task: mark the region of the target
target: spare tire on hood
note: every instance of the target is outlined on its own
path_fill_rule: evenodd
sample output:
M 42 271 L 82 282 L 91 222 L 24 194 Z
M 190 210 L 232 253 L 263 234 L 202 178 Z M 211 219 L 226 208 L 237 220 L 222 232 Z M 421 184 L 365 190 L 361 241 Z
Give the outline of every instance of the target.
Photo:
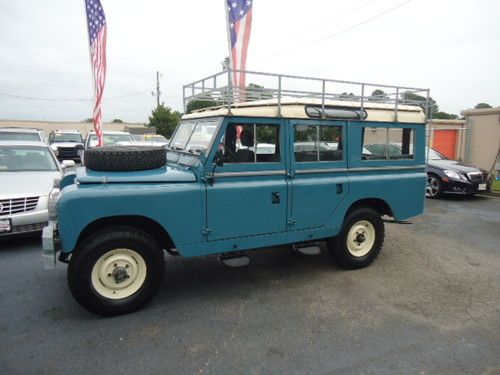
M 102 147 L 97 147 L 90 149 L 84 151 L 84 162 L 86 168 L 97 171 L 133 171 L 154 169 L 162 167 L 166 164 L 166 152 L 164 148 L 160 147 L 136 146 L 106 146 Z

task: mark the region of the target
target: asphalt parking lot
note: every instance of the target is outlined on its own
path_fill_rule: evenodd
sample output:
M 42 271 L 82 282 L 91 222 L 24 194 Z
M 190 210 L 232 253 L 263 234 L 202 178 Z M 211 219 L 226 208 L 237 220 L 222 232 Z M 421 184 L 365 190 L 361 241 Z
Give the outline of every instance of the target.
M 327 255 L 307 256 L 292 253 L 283 247 L 250 253 L 252 263 L 244 269 L 228 269 L 213 258 L 185 259 L 168 256 L 164 285 L 154 300 L 142 310 L 133 314 L 112 318 L 97 317 L 82 310 L 70 296 L 65 277 L 66 266 L 60 263 L 55 271 L 47 271 L 42 268 L 39 242 L 36 238 L 0 242 L 0 373 L 73 373 L 231 373 L 271 374 L 282 373 L 500 373 L 500 198 L 475 197 L 427 201 L 426 214 L 413 219 L 413 225 L 387 224 L 387 235 L 383 251 L 371 267 L 356 271 L 344 271 L 329 263 Z

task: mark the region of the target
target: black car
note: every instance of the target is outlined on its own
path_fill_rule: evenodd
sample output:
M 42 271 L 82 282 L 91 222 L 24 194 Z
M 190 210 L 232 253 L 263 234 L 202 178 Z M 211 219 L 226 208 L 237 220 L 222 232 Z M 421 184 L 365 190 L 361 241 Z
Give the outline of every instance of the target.
M 492 181 L 488 171 L 456 161 L 450 160 L 432 148 L 426 147 L 428 159 L 426 169 L 428 177 L 427 180 L 426 197 L 431 198 L 438 198 L 444 193 L 449 193 L 467 195 L 471 195 L 482 192 L 489 192 Z M 366 157 L 374 156 L 378 157 L 383 156 L 396 157 L 402 154 L 401 145 L 394 143 L 387 144 L 373 144 L 365 145 L 365 148 L 370 152 L 370 156 L 366 155 Z
M 450 160 L 432 148 L 428 148 L 428 156 L 427 171 L 428 177 L 427 181 L 426 196 L 430 198 L 437 198 L 443 193 L 448 193 L 470 195 L 483 192 L 489 192 L 492 181 L 491 177 L 487 171 L 479 168 L 456 161 Z

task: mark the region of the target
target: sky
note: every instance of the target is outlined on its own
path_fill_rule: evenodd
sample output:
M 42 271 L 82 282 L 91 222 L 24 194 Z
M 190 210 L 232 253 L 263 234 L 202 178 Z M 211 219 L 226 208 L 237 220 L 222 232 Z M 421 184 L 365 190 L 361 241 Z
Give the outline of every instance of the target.
M 248 70 L 428 88 L 442 111 L 457 114 L 482 101 L 500 107 L 500 0 L 489 0 L 253 0 L 253 22 L 247 64 Z M 108 70 L 103 106 L 103 119 L 107 121 L 118 118 L 128 122 L 146 122 L 157 101 L 151 93 L 156 88 L 156 71 L 160 71 L 161 101 L 175 110 L 182 111 L 182 85 L 221 71 L 221 62 L 228 53 L 224 7 L 226 0 L 101 0 L 107 18 L 108 36 Z M 0 119 L 60 121 L 79 121 L 92 116 L 92 98 L 93 93 L 84 7 L 84 0 L 0 0 Z M 256 77 L 248 77 L 247 82 L 262 83 Z

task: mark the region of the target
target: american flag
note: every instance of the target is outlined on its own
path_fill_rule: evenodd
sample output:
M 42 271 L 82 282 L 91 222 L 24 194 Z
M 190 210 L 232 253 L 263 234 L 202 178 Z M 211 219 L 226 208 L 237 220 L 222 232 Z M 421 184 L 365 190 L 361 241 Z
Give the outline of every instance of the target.
M 106 75 L 106 21 L 103 9 L 100 0 L 85 0 L 89 41 L 91 65 L 92 66 L 94 86 L 94 97 L 95 101 L 94 105 L 93 116 L 94 129 L 98 138 L 98 145 L 103 146 L 102 121 L 102 114 L 101 107 Z
M 252 0 L 227 0 L 228 26 L 230 41 L 231 66 L 233 70 L 246 70 L 246 61 L 251 29 L 252 17 Z M 245 88 L 245 73 L 233 72 L 233 84 L 241 88 Z

